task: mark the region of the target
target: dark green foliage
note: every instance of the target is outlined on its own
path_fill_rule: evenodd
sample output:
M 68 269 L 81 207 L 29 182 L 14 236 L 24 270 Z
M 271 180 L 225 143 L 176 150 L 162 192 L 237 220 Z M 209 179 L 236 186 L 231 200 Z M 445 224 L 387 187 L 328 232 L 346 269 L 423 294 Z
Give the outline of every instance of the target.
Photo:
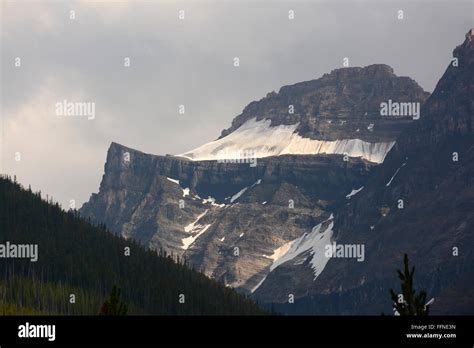
M 44 201 L 39 193 L 32 193 L 6 177 L 0 177 L 0 243 L 10 242 L 17 244 L 38 244 L 38 262 L 31 262 L 27 259 L 10 259 L 0 258 L 0 308 L 19 308 L 24 307 L 40 313 L 74 315 L 95 314 L 115 283 L 121 290 L 121 300 L 128 305 L 128 314 L 193 315 L 245 315 L 268 314 L 251 300 L 187 267 L 184 261 L 165 254 L 147 250 L 135 242 L 115 236 L 106 230 L 105 225 L 94 226 L 75 211 L 64 212 L 58 204 Z M 179 294 L 185 294 L 185 303 L 179 303 Z M 76 300 L 74 304 L 69 301 L 70 294 L 75 294 Z M 130 247 L 130 256 L 125 256 L 124 249 Z
M 104 315 L 121 316 L 126 315 L 128 310 L 127 305 L 120 301 L 120 290 L 114 285 L 111 292 L 109 299 L 105 301 L 102 305 L 100 309 L 99 315 Z
M 390 291 L 394 309 L 401 315 L 427 316 L 429 313 L 429 305 L 426 305 L 426 301 L 427 295 L 425 291 L 421 291 L 417 294 L 413 287 L 413 277 L 415 270 L 413 266 L 410 272 L 408 258 L 407 254 L 404 254 L 404 271 L 397 270 L 398 276 L 401 281 L 402 298 L 401 298 L 391 289 Z

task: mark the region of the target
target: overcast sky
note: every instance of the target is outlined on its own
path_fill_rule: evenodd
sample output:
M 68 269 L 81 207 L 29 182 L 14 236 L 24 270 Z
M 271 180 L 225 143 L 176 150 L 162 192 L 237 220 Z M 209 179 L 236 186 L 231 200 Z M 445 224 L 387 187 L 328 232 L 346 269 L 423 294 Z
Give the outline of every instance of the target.
M 112 141 L 153 154 L 181 153 L 216 138 L 248 104 L 285 85 L 316 78 L 342 65 L 343 58 L 348 56 L 351 67 L 383 62 L 393 67 L 397 75 L 410 76 L 431 93 L 450 60 L 453 48 L 462 42 L 468 29 L 473 26 L 473 1 L 332 1 L 284 1 L 104 2 L 24 2 L 1 2 L 1 127 L 1 172 L 16 175 L 20 182 L 53 197 L 66 207 L 73 198 L 79 208 L 99 186 L 108 147 Z M 95 103 L 95 118 L 57 116 L 55 104 L 64 101 Z M 185 105 L 185 115 L 180 115 L 177 109 L 180 104 Z M 124 67 L 124 57 L 130 57 L 131 67 Z M 234 67 L 233 57 L 240 57 L 240 67 Z M 288 19 L 288 10 L 294 10 L 295 20 Z M 404 20 L 398 20 L 398 10 L 403 10 Z M 178 19 L 179 10 L 184 10 L 184 19 Z M 21 153 L 21 161 L 15 161 L 16 152 Z M 15 66 L 17 56 L 21 59 L 21 66 Z M 71 19 L 71 10 L 75 11 L 75 19 Z

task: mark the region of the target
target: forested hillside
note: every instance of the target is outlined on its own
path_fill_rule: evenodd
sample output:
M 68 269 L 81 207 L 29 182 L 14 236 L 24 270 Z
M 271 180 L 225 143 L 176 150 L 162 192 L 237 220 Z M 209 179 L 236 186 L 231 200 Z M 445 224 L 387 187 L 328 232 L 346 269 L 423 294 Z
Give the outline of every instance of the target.
M 83 315 L 98 314 L 100 306 L 108 296 L 114 284 L 121 289 L 121 300 L 127 304 L 129 314 L 184 315 L 245 315 L 266 314 L 253 301 L 187 267 L 185 260 L 178 260 L 171 255 L 158 255 L 131 241 L 115 236 L 107 231 L 105 226 L 94 226 L 72 211 L 65 212 L 58 205 L 41 199 L 41 194 L 27 190 L 3 175 L 0 179 L 0 244 L 38 244 L 38 260 L 34 262 L 27 258 L 0 258 L 0 314 L 42 314 Z

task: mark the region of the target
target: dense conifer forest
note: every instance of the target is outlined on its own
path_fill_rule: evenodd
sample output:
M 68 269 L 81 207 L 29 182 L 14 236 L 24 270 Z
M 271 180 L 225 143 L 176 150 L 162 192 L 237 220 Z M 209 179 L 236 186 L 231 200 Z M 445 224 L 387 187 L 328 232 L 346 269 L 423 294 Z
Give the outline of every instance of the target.
M 121 290 L 121 299 L 128 307 L 127 315 L 250 315 L 267 314 L 264 310 L 248 298 L 188 267 L 185 260 L 148 250 L 134 242 L 113 235 L 102 225 L 97 226 L 79 216 L 76 211 L 65 211 L 56 203 L 44 200 L 40 194 L 24 188 L 9 177 L 1 176 L 0 181 L 0 244 L 38 244 L 38 260 L 34 262 L 27 258 L 0 258 L 0 314 L 7 315 L 35 314 L 58 315 L 96 315 L 115 285 Z M 131 255 L 125 255 L 128 246 Z

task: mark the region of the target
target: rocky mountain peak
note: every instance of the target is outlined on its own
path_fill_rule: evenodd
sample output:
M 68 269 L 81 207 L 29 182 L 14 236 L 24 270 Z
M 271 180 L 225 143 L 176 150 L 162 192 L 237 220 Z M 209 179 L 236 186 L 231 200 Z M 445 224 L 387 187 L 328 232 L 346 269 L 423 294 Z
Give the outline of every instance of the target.
M 453 57 L 447 68 L 430 97 L 422 107 L 420 121 L 416 123 L 400 136 L 394 151 L 393 156 L 398 153 L 416 150 L 425 151 L 427 147 L 437 146 L 449 136 L 471 136 L 474 131 L 474 105 L 473 101 L 474 89 L 474 50 L 473 29 L 470 29 L 466 35 L 463 43 L 455 48 L 453 52 Z
M 474 49 L 474 28 L 472 28 L 466 33 L 465 37 L 465 41 L 460 45 L 454 49 L 453 53 L 453 57 L 456 57 L 464 59 L 465 64 L 471 64 L 474 58 L 472 54 L 472 53 Z
M 383 64 L 375 64 L 364 67 L 352 67 L 336 69 L 318 79 L 298 83 L 281 87 L 278 93 L 274 92 L 269 93 L 259 101 L 253 101 L 244 108 L 243 112 L 234 119 L 230 128 L 223 130 L 219 139 L 226 137 L 250 120 L 254 119 L 258 121 L 266 119 L 271 120 L 271 126 L 290 125 L 298 124 L 296 131 L 301 136 L 312 139 L 325 140 L 350 139 L 355 138 L 370 142 L 391 141 L 395 139 L 406 124 L 412 122 L 410 117 L 383 118 L 380 114 L 380 104 L 389 100 L 401 102 L 423 103 L 429 95 L 412 79 L 395 75 L 393 70 L 390 66 Z
M 375 77 L 386 78 L 390 77 L 395 76 L 393 68 L 388 65 L 384 64 L 374 64 L 364 67 L 354 67 L 338 68 L 333 70 L 329 73 L 323 75 L 322 78 L 331 79 L 337 79 L 341 80 L 348 79 L 360 76 L 370 76 Z
M 474 28 L 471 28 L 466 34 L 466 40 L 471 41 L 474 37 Z

